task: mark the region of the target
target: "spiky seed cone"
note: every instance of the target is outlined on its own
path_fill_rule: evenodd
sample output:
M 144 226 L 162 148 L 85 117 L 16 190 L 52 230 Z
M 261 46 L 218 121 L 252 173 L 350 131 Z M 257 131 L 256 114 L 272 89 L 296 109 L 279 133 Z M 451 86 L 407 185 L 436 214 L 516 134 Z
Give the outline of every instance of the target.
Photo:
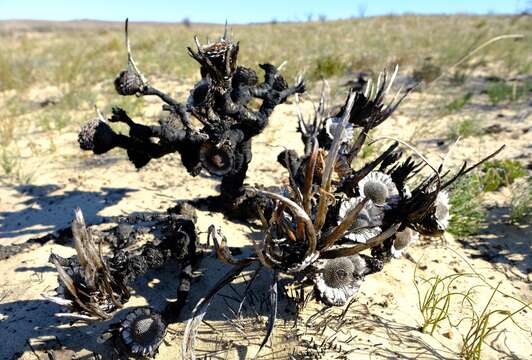
M 117 93 L 123 96 L 127 96 L 134 95 L 140 92 L 143 86 L 143 82 L 139 74 L 134 71 L 130 65 L 127 69 L 120 72 L 114 81 L 114 85 Z
M 122 323 L 121 338 L 123 343 L 128 349 L 131 354 L 143 356 L 154 356 L 157 352 L 160 345 L 163 340 L 166 333 L 166 325 L 162 320 L 161 315 L 147 308 L 139 308 L 127 315 L 126 319 Z
M 116 135 L 106 122 L 97 119 L 93 119 L 82 125 L 78 137 L 78 142 L 82 150 L 92 150 L 94 154 L 100 154 L 105 153 L 115 147 L 115 137 Z

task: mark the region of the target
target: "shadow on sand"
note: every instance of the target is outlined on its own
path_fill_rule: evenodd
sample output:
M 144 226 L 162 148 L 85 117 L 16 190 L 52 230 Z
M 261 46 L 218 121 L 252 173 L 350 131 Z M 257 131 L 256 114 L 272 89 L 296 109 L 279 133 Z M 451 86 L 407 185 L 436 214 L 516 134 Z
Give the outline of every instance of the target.
M 0 313 L 3 317 L 0 333 L 0 338 L 9 339 L 7 346 L 2 347 L 1 359 L 16 359 L 23 351 L 33 351 L 40 355 L 49 351 L 84 351 L 90 354 L 81 359 L 93 359 L 93 353 L 101 355 L 106 359 L 117 358 L 111 342 L 101 344 L 97 342 L 98 336 L 108 330 L 110 325 L 121 321 L 134 307 L 124 308 L 116 312 L 111 320 L 88 322 L 72 322 L 69 318 L 57 318 L 54 314 L 64 312 L 60 306 L 42 299 L 14 301 L 0 304 Z M 255 268 L 250 267 L 249 271 L 221 290 L 212 302 L 206 315 L 199 336 L 205 342 L 223 342 L 218 332 L 220 327 L 219 323 L 215 332 L 209 322 L 222 322 L 227 323 L 229 327 L 237 312 Z M 132 297 L 145 299 L 149 306 L 161 312 L 169 300 L 175 300 L 178 263 L 171 261 L 161 268 L 153 270 L 135 281 L 132 285 Z M 179 322 L 184 323 L 189 319 L 194 306 L 223 275 L 231 268 L 210 255 L 203 257 L 197 269 L 198 276 L 194 278 L 192 291 L 186 304 L 180 314 Z M 241 318 L 256 319 L 263 318 L 269 314 L 269 274 L 261 269 L 250 287 L 241 310 Z M 46 266 L 34 267 L 20 266 L 16 271 L 50 272 L 50 268 Z M 283 311 L 278 313 L 278 320 L 293 320 L 295 311 Z M 171 330 L 165 341 L 180 344 L 182 336 L 171 336 L 176 332 Z M 260 344 L 261 338 L 265 333 L 265 325 L 260 322 L 261 331 L 254 341 Z M 280 297 L 280 303 L 283 309 L 290 309 L 285 298 Z M 246 358 L 246 348 L 237 350 L 243 354 L 242 359 Z M 250 252 L 249 248 L 243 252 Z
M 504 274 L 509 277 L 517 277 L 522 280 L 528 274 L 532 271 L 532 228 L 531 224 L 525 224 L 518 226 L 510 224 L 508 218 L 509 209 L 506 207 L 498 207 L 489 210 L 486 222 L 490 225 L 481 231 L 479 236 L 457 240 L 462 246 L 472 252 L 469 256 L 473 258 L 481 258 L 491 263 L 495 266 L 504 266 L 505 269 Z M 521 274 L 516 271 L 517 269 Z
M 86 191 L 74 190 L 62 192 L 58 185 L 17 185 L 12 188 L 27 199 L 22 202 L 25 208 L 15 211 L 8 211 L 0 212 L 0 239 L 7 239 L 16 237 L 57 231 L 68 226 L 75 208 L 82 207 L 86 221 L 94 224 L 98 219 L 98 213 L 102 210 L 119 202 L 129 193 L 136 190 L 128 188 L 115 188 L 105 187 L 98 191 Z

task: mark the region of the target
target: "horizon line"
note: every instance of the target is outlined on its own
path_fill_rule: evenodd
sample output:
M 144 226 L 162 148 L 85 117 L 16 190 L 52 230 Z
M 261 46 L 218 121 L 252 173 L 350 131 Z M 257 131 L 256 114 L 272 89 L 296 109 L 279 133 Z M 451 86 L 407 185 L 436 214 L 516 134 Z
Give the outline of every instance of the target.
M 304 20 L 284 20 L 272 19 L 268 21 L 246 22 L 234 22 L 228 24 L 237 25 L 251 25 L 270 24 L 275 23 L 279 24 L 286 23 L 300 23 L 323 22 L 328 22 L 385 17 L 418 16 L 422 17 L 439 16 L 491 16 L 495 17 L 502 16 L 528 16 L 531 14 L 525 10 L 521 12 L 507 13 L 489 13 L 481 14 L 472 12 L 440 13 L 420 13 L 410 12 L 385 14 L 379 15 L 357 16 L 352 16 L 341 18 L 337 18 Z M 44 19 L 34 18 L 12 18 L 6 19 L 0 18 L 0 22 L 39 22 L 62 23 L 85 22 L 119 23 L 123 23 L 126 18 L 122 20 L 109 20 L 94 18 L 76 18 L 65 20 Z M 177 24 L 187 22 L 191 24 L 212 25 L 224 25 L 227 21 L 215 22 L 195 21 L 187 17 L 175 21 L 155 20 L 129 20 L 133 23 L 156 24 Z

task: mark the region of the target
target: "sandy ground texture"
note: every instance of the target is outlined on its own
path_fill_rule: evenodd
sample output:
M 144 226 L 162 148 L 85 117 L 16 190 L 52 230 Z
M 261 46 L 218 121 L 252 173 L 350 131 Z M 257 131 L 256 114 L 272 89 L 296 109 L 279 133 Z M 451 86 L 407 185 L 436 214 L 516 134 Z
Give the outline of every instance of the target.
M 531 302 L 531 227 L 510 225 L 506 219 L 510 189 L 503 189 L 490 196 L 491 209 L 488 226 L 478 236 L 458 240 L 447 234 L 440 240 L 421 240 L 407 251 L 407 255 L 386 265 L 383 271 L 366 278 L 354 303 L 347 308 L 327 308 L 311 300 L 298 318 L 286 299 L 282 300 L 274 336 L 259 358 L 268 359 L 305 358 L 382 359 L 458 359 L 469 315 L 458 303 L 451 306 L 450 315 L 453 322 L 464 320 L 457 328 L 446 322 L 431 335 L 419 331 L 422 318 L 418 306 L 418 296 L 413 281 L 417 263 L 417 278 L 464 273 L 454 284 L 456 291 L 466 291 L 478 285 L 473 296 L 479 312 L 488 300 L 494 286 L 500 283 L 499 291 L 491 303 L 491 309 L 514 311 L 522 305 L 515 298 L 525 302 Z M 24 185 L 6 181 L 0 187 L 0 245 L 21 244 L 69 226 L 75 206 L 81 207 L 89 224 L 101 222 L 110 216 L 149 211 L 164 211 L 175 204 L 175 199 L 187 199 L 216 194 L 217 179 L 202 175 L 193 179 L 187 174 L 176 154 L 152 162 L 142 170 L 136 171 L 121 151 L 114 151 L 99 157 L 80 151 L 77 145 L 77 126 L 71 126 L 53 139 L 56 151 L 45 156 L 24 157 L 24 168 L 33 173 L 31 184 Z M 110 347 L 95 341 L 109 324 L 123 318 L 128 308 L 148 304 L 157 309 L 174 296 L 175 263 L 151 272 L 134 283 L 134 296 L 112 321 L 72 325 L 68 319 L 53 317 L 60 307 L 43 300 L 42 293 L 52 294 L 57 284 L 56 272 L 48 261 L 51 251 L 65 257 L 75 253 L 70 244 L 61 245 L 53 242 L 28 246 L 26 250 L 0 262 L 0 359 L 80 359 L 113 358 Z M 242 278 L 237 279 L 233 288 L 226 288 L 211 306 L 200 331 L 197 347 L 198 355 L 216 359 L 240 359 L 253 358 L 265 332 L 268 310 L 263 300 L 267 298 L 268 272 L 262 271 L 253 287 L 254 303 L 248 303 L 242 315 L 236 318 L 231 309 L 245 285 Z M 529 165 L 532 160 L 532 125 L 529 103 L 498 107 L 474 102 L 465 107 L 459 116 L 482 113 L 482 129 L 494 124 L 503 125 L 503 131 L 465 139 L 453 148 L 448 164 L 455 167 L 465 158 L 477 160 L 500 145 L 508 144 L 501 158 L 520 159 Z M 375 135 L 395 136 L 413 143 L 431 159 L 437 161 L 450 149 L 444 135 L 448 126 L 458 115 L 438 116 L 431 112 L 438 102 L 448 102 L 448 94 L 441 88 L 424 93 L 414 93 L 398 112 Z M 283 148 L 302 149 L 296 132 L 295 105 L 287 103 L 276 108 L 266 131 L 254 139 L 253 158 L 247 180 L 248 184 L 278 185 L 286 182 L 286 172 L 276 162 L 277 155 Z M 484 346 L 482 359 L 531 359 L 532 355 L 530 310 L 525 310 L 500 325 Z M 193 305 L 228 268 L 208 254 L 197 269 L 190 300 L 182 315 L 182 322 L 172 325 L 156 359 L 179 359 L 184 324 Z M 261 232 L 252 226 L 228 221 L 219 214 L 199 211 L 198 227 L 201 242 L 206 243 L 206 229 L 214 222 L 221 227 L 231 246 L 250 251 L 252 239 L 261 239 Z M 159 104 L 149 99 L 144 115 L 153 119 L 159 113 Z M 304 112 L 310 113 L 313 105 L 307 100 L 303 105 Z M 48 137 L 43 134 L 43 146 L 47 146 Z

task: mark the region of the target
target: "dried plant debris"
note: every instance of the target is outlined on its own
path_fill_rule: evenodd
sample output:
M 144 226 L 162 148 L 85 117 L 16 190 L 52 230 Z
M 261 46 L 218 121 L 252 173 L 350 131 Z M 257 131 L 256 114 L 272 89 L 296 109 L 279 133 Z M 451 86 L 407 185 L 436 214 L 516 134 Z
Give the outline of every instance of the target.
M 85 224 L 81 210 L 77 209 L 72 224 L 72 234 L 77 255 L 69 258 L 64 258 L 52 253 L 49 260 L 55 265 L 59 279 L 59 285 L 54 296 L 42 295 L 47 299 L 62 306 L 64 311 L 56 316 L 70 317 L 76 320 L 91 321 L 113 319 L 115 311 L 122 307 L 130 298 L 130 287 L 135 279 L 152 269 L 159 268 L 172 259 L 177 262 L 181 272 L 176 278 L 176 301 L 168 302 L 165 308 L 160 313 L 153 309 L 144 308 L 131 311 L 122 322 L 112 325 L 109 332 L 110 336 L 103 336 L 104 341 L 111 338 L 119 352 L 133 356 L 150 357 L 154 355 L 163 339 L 168 324 L 176 321 L 189 293 L 192 274 L 192 266 L 196 259 L 198 237 L 195 226 L 196 217 L 195 211 L 184 203 L 181 207 L 172 209 L 173 213 L 136 215 L 117 219 L 118 225 L 101 231 L 92 230 Z M 103 248 L 107 249 L 108 255 L 103 255 Z M 140 241 L 150 237 L 154 241 Z M 149 233 L 151 237 L 141 236 Z
M 116 147 L 126 149 L 129 160 L 138 168 L 142 168 L 151 160 L 175 152 L 179 152 L 183 164 L 192 176 L 197 176 L 204 170 L 208 173 L 222 178 L 220 196 L 209 199 L 206 204 L 213 209 L 230 215 L 231 210 L 249 203 L 238 198 L 246 196 L 242 187 L 251 159 L 251 139 L 263 131 L 274 108 L 285 101 L 289 96 L 306 91 L 302 80 L 290 87 L 273 64 L 260 64 L 265 80 L 261 82 L 254 70 L 237 64 L 239 43 L 232 40 L 226 32 L 218 41 L 204 44 L 195 36 L 196 49 L 188 48 L 189 55 L 197 61 L 200 67 L 201 79 L 192 89 L 186 103 L 180 103 L 167 94 L 150 85 L 135 63 L 129 42 L 128 23 L 126 19 L 125 31 L 128 60 L 126 69 L 120 72 L 114 83 L 116 91 L 122 96 L 156 96 L 164 102 L 163 108 L 169 116 L 158 125 L 146 126 L 133 121 L 123 109 L 114 108 L 108 121 L 125 123 L 129 128 L 129 134 L 125 135 L 115 132 L 100 113 L 97 118 L 83 125 L 79 134 L 80 149 L 91 151 L 95 154 L 103 154 Z M 190 116 L 196 118 L 203 126 L 198 129 L 191 125 Z M 252 99 L 258 99 L 263 102 L 257 110 L 251 106 Z M 251 211 L 235 212 L 235 214 L 247 213 L 244 218 L 254 214 L 251 207 Z
M 137 308 L 129 312 L 127 316 L 120 323 L 113 325 L 110 331 L 102 336 L 105 340 L 106 336 L 112 339 L 115 347 L 118 351 L 120 355 L 126 355 L 130 357 L 136 357 L 140 358 L 153 357 L 157 354 L 158 349 L 166 334 L 167 327 L 167 323 L 161 314 L 148 307 Z
M 169 116 L 157 125 L 148 126 L 135 122 L 123 109 L 113 108 L 111 117 L 106 120 L 102 114 L 82 126 L 78 140 L 82 149 L 101 155 L 116 147 L 126 149 L 129 160 L 138 168 L 169 153 L 179 152 L 184 166 L 193 177 L 204 171 L 221 178 L 220 195 L 191 203 L 203 205 L 230 216 L 246 219 L 256 217 L 262 222 L 264 233 L 262 240 L 254 242 L 255 253 L 247 257 L 237 257 L 232 253 L 220 228 L 212 224 L 208 231 L 217 258 L 231 268 L 195 306 L 183 334 L 182 353 L 184 359 L 195 359 L 194 348 L 198 330 L 213 298 L 249 267 L 268 269 L 271 280 L 267 291 L 260 296 L 271 304 L 266 333 L 256 355 L 266 346 L 275 326 L 279 297 L 288 293 L 287 288 L 296 289 L 296 309 L 302 309 L 311 296 L 328 307 L 346 305 L 346 312 L 366 277 L 381 270 L 392 257 L 400 257 L 420 235 L 438 237 L 445 231 L 449 222 L 449 201 L 446 189 L 457 180 L 500 152 L 501 148 L 483 160 L 470 166 L 466 163 L 455 173 L 444 168 L 444 163 L 434 166 L 412 146 L 400 140 L 386 137 L 370 139 L 369 133 L 388 119 L 410 92 L 401 89 L 392 91 L 398 68 L 380 73 L 376 81 L 369 79 L 353 85 L 343 106 L 336 109 L 328 107 L 327 86 L 323 86 L 319 103 L 311 120 L 304 119 L 299 106 L 299 95 L 306 90 L 301 76 L 293 86 L 289 86 L 276 67 L 270 64 L 258 65 L 265 72 L 262 83 L 255 71 L 238 64 L 239 43 L 232 40 L 226 32 L 218 41 L 203 44 L 195 37 L 196 49 L 188 48 L 188 54 L 199 63 L 201 80 L 194 85 L 186 102 L 181 103 L 151 85 L 139 69 L 132 55 L 126 19 L 125 31 L 128 59 L 126 67 L 114 81 L 116 91 L 123 96 L 157 96 Z M 77 212 L 72 228 L 78 255 L 68 260 L 52 255 L 61 283 L 57 297 L 50 298 L 84 319 L 109 319 L 129 298 L 128 286 L 135 277 L 174 258 L 178 260 L 182 270 L 178 278 L 177 301 L 170 304 L 160 313 L 150 308 L 134 309 L 123 321 L 112 326 L 105 339 L 112 339 L 120 354 L 139 357 L 153 357 L 165 335 L 167 324 L 175 321 L 190 289 L 194 256 L 196 249 L 195 215 L 187 203 L 180 203 L 151 228 L 160 231 L 158 243 L 148 242 L 130 252 L 132 229 L 126 226 L 117 227 L 114 233 L 102 237 L 111 247 L 110 256 L 102 256 L 101 243 L 96 242 L 84 224 L 81 213 Z M 251 139 L 263 131 L 274 108 L 294 94 L 296 100 L 297 124 L 304 147 L 303 155 L 288 149 L 279 154 L 278 162 L 288 170 L 288 188 L 246 188 L 244 182 L 252 154 Z M 372 142 L 394 140 L 378 156 L 359 167 L 354 162 L 369 138 Z M 108 123 L 124 123 L 129 130 L 128 134 L 116 133 Z M 191 116 L 200 122 L 201 128 L 192 126 Z M 305 289 L 309 284 L 313 289 L 305 295 Z M 257 108 L 253 106 L 257 98 L 261 104 Z
M 277 311 L 278 279 L 282 278 L 302 288 L 307 284 L 313 284 L 315 298 L 328 306 L 342 306 L 352 301 L 365 277 L 379 271 L 392 256 L 397 257 L 420 235 L 440 236 L 448 225 L 449 205 L 445 188 L 499 151 L 473 166 L 464 165 L 452 178 L 441 164 L 438 168 L 432 165 L 410 145 L 402 143 L 419 157 L 419 162 L 411 156 L 401 163 L 402 151 L 398 149 L 400 141 L 395 141 L 380 156 L 357 169 L 352 168 L 353 160 L 364 144 L 368 132 L 389 118 L 407 93 L 397 92 L 390 101 L 385 101 L 397 72 L 397 67 L 392 74 L 383 71 L 375 84 L 369 80 L 364 91 L 352 89 L 341 111 L 331 117 L 324 108 L 325 101 L 323 92 L 314 117 L 308 122 L 299 115 L 299 127 L 305 147 L 305 154 L 300 157 L 293 151 L 285 150 L 278 157 L 280 163 L 289 170 L 289 188 L 282 194 L 254 188 L 257 193 L 272 200 L 273 208 L 259 210 L 264 228 L 264 240 L 254 243 L 255 255 L 246 258 L 236 259 L 228 249 L 226 240 L 218 228 L 212 225 L 209 230 L 217 257 L 233 267 L 208 293 L 196 306 L 186 328 L 183 341 L 183 357 L 195 359 L 194 344 L 197 331 L 213 297 L 250 265 L 257 264 L 272 271 L 272 282 L 269 291 L 271 302 L 267 333 L 259 350 L 266 344 L 273 330 Z M 360 253 L 371 248 L 371 256 Z M 428 174 L 423 175 L 424 168 L 429 168 Z M 412 181 L 417 174 L 417 182 Z

